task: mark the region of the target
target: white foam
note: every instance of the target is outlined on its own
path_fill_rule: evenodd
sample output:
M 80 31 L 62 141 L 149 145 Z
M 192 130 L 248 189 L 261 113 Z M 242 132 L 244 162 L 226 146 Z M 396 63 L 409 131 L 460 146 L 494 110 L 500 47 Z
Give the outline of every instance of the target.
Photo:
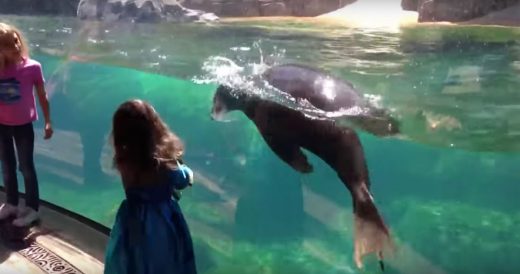
M 230 48 L 230 51 L 239 55 L 235 58 L 232 58 L 221 55 L 212 56 L 205 60 L 202 66 L 203 74 L 192 79 L 195 83 L 225 85 L 233 88 L 234 92 L 246 92 L 267 100 L 271 100 L 302 112 L 308 117 L 318 119 L 332 119 L 349 116 L 356 116 L 367 113 L 368 109 L 362 106 L 356 106 L 351 108 L 330 112 L 323 111 L 304 101 L 297 102 L 294 98 L 272 86 L 259 76 L 272 66 L 281 63 L 285 55 L 285 50 L 281 50 L 275 47 L 269 50 L 270 54 L 265 54 L 260 42 L 255 42 L 251 47 L 243 46 Z M 379 105 L 381 100 L 381 96 L 371 95 L 365 95 L 368 102 L 372 105 Z M 253 57 L 256 60 L 251 60 L 252 49 L 258 50 L 258 55 Z M 246 57 L 241 56 L 240 54 L 245 52 L 250 55 Z M 266 55 L 269 59 L 269 64 L 265 60 Z

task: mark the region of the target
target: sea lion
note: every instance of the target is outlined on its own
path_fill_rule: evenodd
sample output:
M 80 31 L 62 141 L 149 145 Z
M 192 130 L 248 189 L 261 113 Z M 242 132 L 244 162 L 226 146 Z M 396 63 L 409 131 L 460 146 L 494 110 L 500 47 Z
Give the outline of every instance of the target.
M 278 90 L 291 96 L 297 100 L 306 100 L 314 107 L 325 112 L 336 112 L 356 108 L 361 109 L 365 112 L 360 113 L 345 115 L 336 120 L 340 122 L 348 121 L 353 125 L 377 136 L 391 136 L 399 134 L 399 123 L 384 109 L 378 108 L 373 105 L 364 98 L 351 82 L 339 78 L 317 69 L 299 64 L 283 64 L 274 66 L 266 70 L 260 77 Z
M 313 119 L 300 111 L 246 92 L 236 91 L 226 85 L 220 85 L 214 96 L 211 116 L 215 119 L 225 112 L 237 110 L 242 111 L 256 126 L 265 141 L 276 155 L 295 170 L 301 173 L 311 173 L 313 168 L 300 148 L 304 148 L 321 158 L 332 168 L 336 171 L 340 179 L 350 192 L 352 197 L 354 217 L 354 259 L 357 266 L 361 269 L 363 256 L 372 253 L 376 253 L 383 269 L 383 250 L 393 246 L 388 229 L 378 211 L 370 192 L 370 180 L 362 145 L 357 134 L 352 128 L 339 126 L 334 121 L 323 119 Z

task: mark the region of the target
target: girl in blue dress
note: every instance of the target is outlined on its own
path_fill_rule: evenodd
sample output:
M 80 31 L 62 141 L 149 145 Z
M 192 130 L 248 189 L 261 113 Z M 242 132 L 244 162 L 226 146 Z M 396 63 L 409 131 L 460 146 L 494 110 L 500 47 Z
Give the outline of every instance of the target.
M 179 162 L 184 150 L 181 140 L 171 131 L 151 105 L 141 100 L 130 100 L 120 105 L 113 117 L 112 139 L 115 151 L 114 164 L 121 176 L 126 196 L 119 208 L 106 251 L 104 274 L 191 274 L 196 273 L 193 245 L 189 230 L 178 203 L 172 196 L 180 190 L 192 184 L 193 174 L 190 168 Z

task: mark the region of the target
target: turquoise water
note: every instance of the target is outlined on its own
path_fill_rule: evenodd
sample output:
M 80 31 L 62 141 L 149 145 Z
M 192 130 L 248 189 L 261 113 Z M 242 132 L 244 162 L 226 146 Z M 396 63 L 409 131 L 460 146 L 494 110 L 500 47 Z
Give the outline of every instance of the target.
M 425 26 L 404 29 L 400 31 L 356 29 L 301 20 L 272 22 L 254 21 L 225 23 L 218 25 L 119 25 L 83 24 L 71 19 L 10 17 L 11 21 L 19 25 L 30 39 L 33 56 L 43 64 L 51 98 L 52 112 L 56 134 L 49 143 L 38 138 L 36 151 L 42 198 L 68 208 L 110 226 L 123 195 L 120 182 L 111 166 L 111 149 L 107 141 L 112 113 L 121 101 L 138 96 L 153 103 L 164 118 L 187 144 L 186 160 L 196 171 L 195 186 L 184 192 L 181 203 L 194 237 L 199 273 L 379 273 L 375 259 L 368 259 L 366 271 L 357 271 L 353 264 L 351 197 L 331 169 L 316 157 L 310 156 L 316 172 L 301 177 L 283 163 L 269 150 L 252 124 L 244 116 L 234 115 L 229 123 L 212 122 L 209 115 L 215 83 L 200 80 L 245 81 L 245 76 L 263 63 L 280 63 L 292 61 L 318 66 L 354 83 L 362 92 L 393 112 L 403 124 L 404 138 L 381 139 L 359 131 L 368 161 L 374 197 L 398 244 L 399 252 L 388 264 L 388 273 L 514 273 L 519 269 L 520 239 L 519 185 L 520 141 L 520 30 L 511 28 Z M 39 137 L 43 131 L 38 122 Z

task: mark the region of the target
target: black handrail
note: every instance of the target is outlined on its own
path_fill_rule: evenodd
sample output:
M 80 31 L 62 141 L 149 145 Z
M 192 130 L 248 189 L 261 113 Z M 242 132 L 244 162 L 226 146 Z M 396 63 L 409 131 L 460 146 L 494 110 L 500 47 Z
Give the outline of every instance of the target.
M 73 219 L 92 228 L 93 229 L 107 236 L 109 236 L 111 229 L 104 225 L 91 219 L 85 217 L 79 214 L 57 205 L 44 200 L 40 199 L 40 203 L 44 206 L 57 212 Z M 0 185 L 0 191 L 5 193 L 5 187 Z M 21 196 L 25 198 L 25 193 L 20 193 Z

